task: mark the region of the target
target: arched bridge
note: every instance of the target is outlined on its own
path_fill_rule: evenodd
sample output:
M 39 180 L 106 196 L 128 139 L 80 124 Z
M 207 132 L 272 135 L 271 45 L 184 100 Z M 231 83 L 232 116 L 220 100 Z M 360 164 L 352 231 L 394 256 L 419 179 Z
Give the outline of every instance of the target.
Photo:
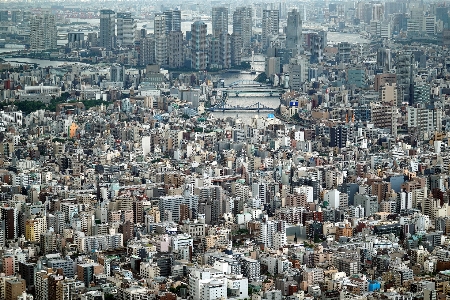
M 257 96 L 276 97 L 281 96 L 283 92 L 283 89 L 269 86 L 255 81 L 249 80 L 240 80 L 229 84 L 231 85 L 221 90 L 227 93 L 228 96 L 235 96 L 235 97 L 247 95 L 248 96 L 249 94 Z
M 219 103 L 212 107 L 208 108 L 208 111 L 241 111 L 239 110 L 248 111 L 259 111 L 257 112 L 264 111 L 272 111 L 275 109 L 274 108 L 266 106 L 263 104 L 259 102 L 246 106 L 238 106 L 240 105 L 233 106 L 226 103 L 226 101 L 223 101 Z

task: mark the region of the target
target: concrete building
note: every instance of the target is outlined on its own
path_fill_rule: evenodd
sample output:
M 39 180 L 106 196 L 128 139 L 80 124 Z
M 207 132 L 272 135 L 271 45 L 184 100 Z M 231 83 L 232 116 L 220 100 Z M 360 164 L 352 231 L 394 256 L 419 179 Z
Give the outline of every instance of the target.
M 55 16 L 49 13 L 44 13 L 40 15 L 34 15 L 30 20 L 30 48 L 34 50 L 40 50 L 57 49 L 57 30 Z
M 261 40 L 262 48 L 264 49 L 270 46 L 270 42 L 276 38 L 278 37 L 279 31 L 279 25 L 280 21 L 279 18 L 279 14 L 280 14 L 278 10 L 263 10 L 262 17 L 262 31 Z
M 99 42 L 99 46 L 104 48 L 107 50 L 111 50 L 115 48 L 116 42 L 115 28 L 116 26 L 116 15 L 114 11 L 110 10 L 100 10 L 100 27 Z
M 26 283 L 24 279 L 10 279 L 5 281 L 5 300 L 16 300 L 18 297 L 22 295 L 22 293 L 26 291 Z
M 155 16 L 154 21 L 154 29 L 155 51 L 155 63 L 161 66 L 167 64 L 168 57 L 168 53 L 167 49 L 168 45 L 166 25 L 166 15 L 160 14 Z
M 298 10 L 295 9 L 288 13 L 286 32 L 286 48 L 289 50 L 294 50 L 296 54 L 300 54 L 303 50 L 302 22 L 301 15 Z
M 174 69 L 179 68 L 184 66 L 185 58 L 184 54 L 185 50 L 184 47 L 183 32 L 179 31 L 170 31 L 168 34 L 168 67 Z
M 137 26 L 136 21 L 131 17 L 131 13 L 117 13 L 117 46 L 128 47 L 134 46 L 135 41 L 135 37 Z
M 389 104 L 391 106 L 400 106 L 401 102 L 399 103 L 398 91 L 397 84 L 395 83 L 385 83 L 385 85 L 381 86 L 380 89 L 380 98 L 381 102 Z
M 222 34 L 227 34 L 228 32 L 228 8 L 226 7 L 213 7 L 212 10 L 212 29 L 213 37 L 217 37 Z
M 162 12 L 165 17 L 165 27 L 166 33 L 173 31 L 177 32 L 181 32 L 181 11 L 179 10 L 169 10 Z
M 249 54 L 251 46 L 252 30 L 253 20 L 252 22 L 253 11 L 251 7 L 238 7 L 233 14 L 233 33 L 235 36 L 239 36 L 242 41 L 242 53 Z
M 191 42 L 190 40 L 191 48 L 191 68 L 198 70 L 205 70 L 209 63 L 208 46 L 206 37 L 207 35 L 207 26 L 205 22 L 201 21 L 195 21 L 191 26 Z

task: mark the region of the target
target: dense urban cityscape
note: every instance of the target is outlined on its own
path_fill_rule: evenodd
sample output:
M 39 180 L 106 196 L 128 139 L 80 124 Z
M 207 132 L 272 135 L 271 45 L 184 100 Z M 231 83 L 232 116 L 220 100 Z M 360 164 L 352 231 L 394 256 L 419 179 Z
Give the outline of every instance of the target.
M 0 300 L 378 300 L 450 300 L 450 1 L 296 1 L 266 2 L 116 1 L 5 1 L 0 2 Z

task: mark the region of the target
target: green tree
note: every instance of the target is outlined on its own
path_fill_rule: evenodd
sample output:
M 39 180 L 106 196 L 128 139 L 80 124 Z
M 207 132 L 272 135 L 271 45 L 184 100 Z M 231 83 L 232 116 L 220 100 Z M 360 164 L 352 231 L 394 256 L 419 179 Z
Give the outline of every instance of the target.
M 265 72 L 263 72 L 259 74 L 255 79 L 256 82 L 265 83 L 266 83 L 268 78 Z

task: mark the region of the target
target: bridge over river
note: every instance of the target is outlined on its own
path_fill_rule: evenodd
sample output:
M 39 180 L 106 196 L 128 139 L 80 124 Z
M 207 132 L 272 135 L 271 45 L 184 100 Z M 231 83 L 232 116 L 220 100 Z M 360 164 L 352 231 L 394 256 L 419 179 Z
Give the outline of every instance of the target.
M 208 108 L 208 111 L 272 111 L 276 108 L 267 106 L 259 101 L 255 103 L 246 103 L 245 98 L 248 97 L 256 98 L 263 97 L 280 97 L 284 91 L 282 88 L 273 87 L 254 81 L 247 81 L 241 80 L 231 84 L 227 87 L 219 89 L 222 93 L 222 99 L 212 107 Z M 242 98 L 244 105 L 239 104 L 235 105 L 229 104 L 227 100 L 231 96 Z

